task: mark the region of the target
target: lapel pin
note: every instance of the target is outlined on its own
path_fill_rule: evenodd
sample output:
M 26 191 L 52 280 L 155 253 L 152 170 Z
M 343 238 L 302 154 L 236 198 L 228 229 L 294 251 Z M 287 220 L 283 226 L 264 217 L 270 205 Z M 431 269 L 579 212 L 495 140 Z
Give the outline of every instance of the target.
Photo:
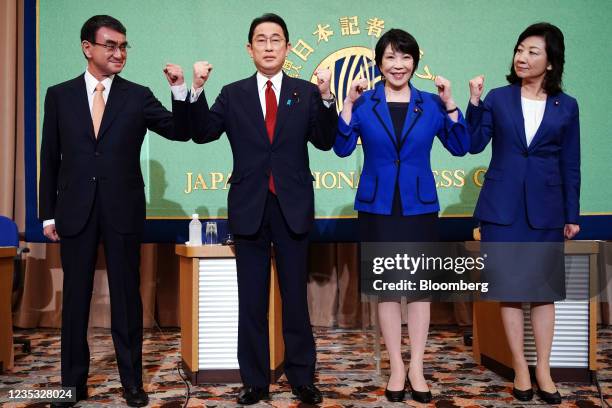
M 292 99 L 288 99 L 286 103 L 287 106 L 291 106 L 292 102 Z
M 554 106 L 558 106 L 559 105 L 559 101 L 557 100 L 555 100 L 554 104 L 556 105 Z
M 292 98 L 295 102 L 296 104 L 300 102 L 300 100 L 298 92 L 296 92 L 298 91 L 294 92 Z

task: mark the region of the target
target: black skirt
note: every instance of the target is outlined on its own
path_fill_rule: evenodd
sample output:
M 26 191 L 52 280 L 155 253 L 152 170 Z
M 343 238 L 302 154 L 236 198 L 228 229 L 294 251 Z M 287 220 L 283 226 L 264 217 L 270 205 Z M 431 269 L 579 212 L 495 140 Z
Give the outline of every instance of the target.
M 439 235 L 438 216 L 437 212 L 431 213 L 403 216 L 399 188 L 396 187 L 393 203 L 392 212 L 390 215 L 375 214 L 362 211 L 358 212 L 358 222 L 360 241 L 363 242 L 437 242 L 440 240 Z
M 439 242 L 438 212 L 431 213 L 403 216 L 399 190 L 396 185 L 392 211 L 390 215 L 375 214 L 362 211 L 358 212 L 358 224 L 361 243 L 374 242 Z M 415 301 L 430 301 L 428 294 L 421 292 L 403 294 L 408 302 Z M 402 296 L 385 293 L 378 296 L 379 302 L 400 302 Z M 364 265 L 360 261 L 361 274 L 370 272 L 363 269 Z

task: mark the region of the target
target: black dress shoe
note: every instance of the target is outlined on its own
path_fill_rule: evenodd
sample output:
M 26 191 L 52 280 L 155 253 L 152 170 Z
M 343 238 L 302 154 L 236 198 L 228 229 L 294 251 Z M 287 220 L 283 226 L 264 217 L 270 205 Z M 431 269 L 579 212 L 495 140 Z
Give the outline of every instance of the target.
M 405 389 L 403 390 L 393 391 L 386 388 L 385 391 L 385 396 L 389 402 L 403 402 L 405 399 Z
M 539 384 L 538 387 L 538 396 L 548 404 L 552 405 L 556 405 L 561 404 L 562 400 L 561 396 L 558 390 L 553 393 L 546 392 L 539 388 Z
M 251 386 L 244 386 L 240 392 L 237 399 L 238 404 L 245 405 L 251 405 L 257 403 L 261 400 L 264 399 L 264 400 L 269 399 L 269 393 L 268 388 Z
M 132 386 L 128 387 L 124 387 L 123 393 L 123 397 L 126 401 L 127 405 L 131 407 L 142 407 L 148 405 L 149 401 L 148 396 L 142 387 Z
M 534 393 L 532 388 L 530 388 L 526 390 L 521 390 L 514 387 L 513 386 L 512 393 L 513 395 L 517 400 L 525 402 L 525 401 L 529 401 L 533 399 Z
M 67 402 L 69 401 L 61 402 L 53 402 L 50 404 L 51 408 L 64 408 L 73 407 L 78 402 L 82 400 L 86 400 L 88 397 L 87 386 L 82 386 L 84 387 L 76 387 L 76 400 L 73 402 Z
M 417 391 L 413 388 L 409 379 L 407 377 L 407 380 L 409 387 L 411 391 L 411 395 L 413 400 L 421 403 L 427 403 L 431 402 L 432 398 L 432 396 L 431 391 Z
M 292 392 L 301 402 L 312 405 L 321 403 L 323 399 L 321 393 L 314 384 L 292 387 Z

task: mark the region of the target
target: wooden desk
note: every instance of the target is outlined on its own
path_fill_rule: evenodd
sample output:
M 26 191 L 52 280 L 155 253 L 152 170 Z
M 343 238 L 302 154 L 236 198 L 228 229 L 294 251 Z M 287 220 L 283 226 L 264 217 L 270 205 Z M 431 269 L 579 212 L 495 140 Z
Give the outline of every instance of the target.
M 13 278 L 14 258 L 17 252 L 17 248 L 13 247 L 0 247 L 0 372 L 13 367 L 13 357 L 14 359 L 13 346 L 12 315 L 11 305 Z
M 589 300 L 555 302 L 556 324 L 551 357 L 551 374 L 555 381 L 590 382 L 590 372 L 596 370 L 597 336 L 597 296 L 599 243 L 595 241 L 565 241 L 566 270 L 569 261 L 570 267 L 581 269 L 571 272 L 589 281 Z M 473 310 L 473 357 L 476 362 L 509 379 L 513 379 L 512 359 L 501 318 L 499 302 L 475 302 Z M 528 364 L 533 367 L 535 363 L 535 349 L 530 320 L 525 304 L 525 351 Z M 479 242 L 470 242 L 465 244 L 469 251 L 479 252 Z
M 240 382 L 237 353 L 238 298 L 234 247 L 217 245 L 193 247 L 178 244 L 174 250 L 180 258 L 180 294 L 181 354 L 184 368 L 193 384 L 224 382 Z M 271 380 L 275 381 L 283 374 L 284 350 L 282 327 L 281 300 L 274 259 L 272 259 L 268 318 L 269 322 L 270 362 Z

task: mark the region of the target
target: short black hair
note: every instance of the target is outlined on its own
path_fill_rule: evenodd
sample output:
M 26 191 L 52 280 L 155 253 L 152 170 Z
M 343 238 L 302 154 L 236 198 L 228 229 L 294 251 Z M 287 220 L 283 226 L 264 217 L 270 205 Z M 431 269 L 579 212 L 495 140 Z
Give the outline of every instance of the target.
M 124 25 L 118 20 L 111 16 L 107 15 L 95 15 L 88 19 L 83 25 L 81 29 L 81 41 L 87 41 L 93 43 L 95 42 L 96 35 L 98 30 L 103 27 L 109 28 L 122 34 L 126 36 L 126 29 Z
M 520 34 L 514 48 L 513 60 L 510 65 L 510 72 L 506 77 L 509 83 L 514 84 L 521 83 L 521 79 L 517 75 L 514 68 L 514 55 L 516 54 L 518 46 L 527 38 L 533 36 L 539 36 L 544 38 L 548 63 L 552 66 L 551 70 L 547 70 L 543 82 L 543 87 L 547 94 L 552 95 L 556 94 L 562 91 L 562 79 L 565 59 L 564 52 L 565 54 L 564 36 L 562 32 L 558 27 L 546 22 L 540 22 L 529 26 Z
M 405 31 L 400 29 L 391 29 L 381 36 L 375 47 L 375 59 L 376 65 L 380 68 L 382 64 L 382 58 L 387 46 L 391 45 L 391 48 L 395 51 L 399 51 L 411 55 L 413 59 L 414 63 L 413 73 L 416 72 L 420 58 L 420 53 L 419 46 L 416 40 L 412 35 Z
M 269 22 L 277 24 L 282 28 L 285 38 L 285 40 L 288 44 L 289 40 L 289 35 L 286 23 L 281 17 L 276 14 L 272 13 L 266 13 L 261 16 L 256 18 L 252 20 L 249 30 L 248 37 L 248 41 L 250 45 L 252 43 L 253 35 L 256 27 L 263 23 Z

